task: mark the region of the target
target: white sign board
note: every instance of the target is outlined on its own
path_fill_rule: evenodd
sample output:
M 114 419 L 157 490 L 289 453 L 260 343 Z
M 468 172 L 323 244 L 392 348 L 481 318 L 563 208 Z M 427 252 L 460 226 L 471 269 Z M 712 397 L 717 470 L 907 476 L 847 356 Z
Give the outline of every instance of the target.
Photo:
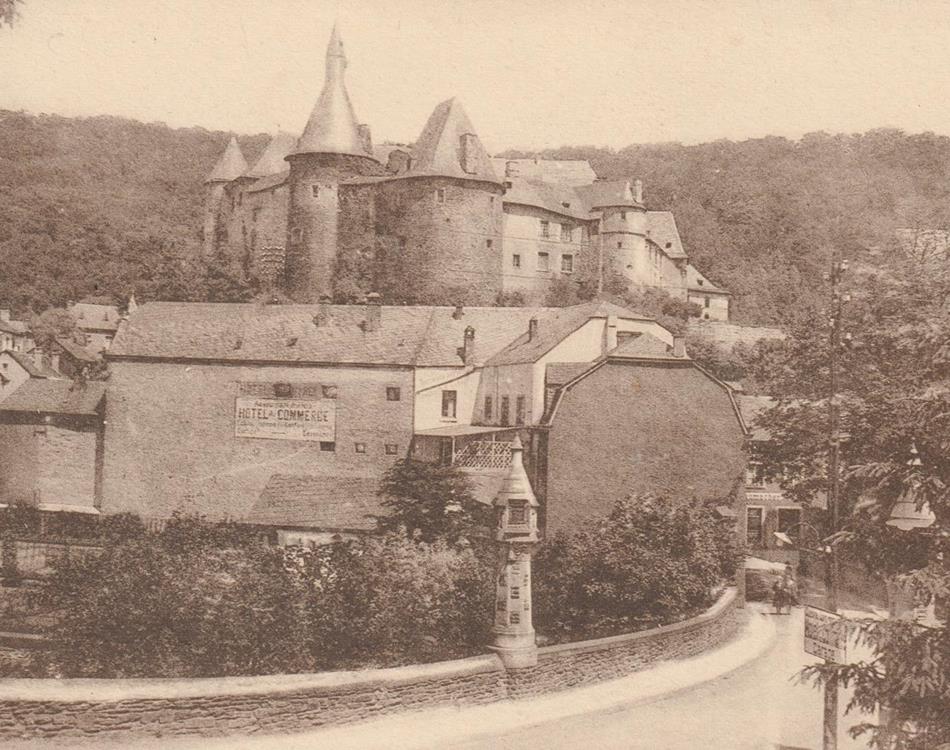
M 237 397 L 235 409 L 235 437 L 261 438 L 300 441 L 314 441 L 335 442 L 335 399 L 310 400 L 280 399 Z
M 804 617 L 804 652 L 839 664 L 847 664 L 847 656 L 846 649 L 848 637 L 848 629 L 841 624 L 844 618 L 837 614 L 810 606 L 805 608 Z

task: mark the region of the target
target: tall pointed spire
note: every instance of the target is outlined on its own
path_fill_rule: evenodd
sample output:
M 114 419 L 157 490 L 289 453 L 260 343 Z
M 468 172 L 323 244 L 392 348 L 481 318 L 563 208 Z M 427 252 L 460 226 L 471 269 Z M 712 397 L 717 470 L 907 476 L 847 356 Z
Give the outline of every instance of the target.
M 244 174 L 248 170 L 248 165 L 236 139 L 233 135 L 223 154 L 205 182 L 229 182 Z
M 344 76 L 347 62 L 338 28 L 334 25 L 326 52 L 326 69 L 324 86 L 305 128 L 291 155 L 311 153 L 334 153 L 364 156 L 372 156 L 365 149 L 361 138 L 357 119 L 345 86 Z

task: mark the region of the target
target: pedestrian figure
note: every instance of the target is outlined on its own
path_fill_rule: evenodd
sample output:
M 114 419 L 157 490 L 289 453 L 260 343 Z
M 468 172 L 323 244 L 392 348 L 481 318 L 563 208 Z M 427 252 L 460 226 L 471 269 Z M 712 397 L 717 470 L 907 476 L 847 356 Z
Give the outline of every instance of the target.
M 784 575 L 775 582 L 772 593 L 773 597 L 773 606 L 775 610 L 775 614 L 783 614 L 783 608 L 789 606 L 789 602 L 788 595 L 786 591 L 786 581 Z
M 791 564 L 787 563 L 783 574 L 784 590 L 789 608 L 789 612 L 792 605 L 799 606 L 799 601 L 798 588 L 793 569 Z

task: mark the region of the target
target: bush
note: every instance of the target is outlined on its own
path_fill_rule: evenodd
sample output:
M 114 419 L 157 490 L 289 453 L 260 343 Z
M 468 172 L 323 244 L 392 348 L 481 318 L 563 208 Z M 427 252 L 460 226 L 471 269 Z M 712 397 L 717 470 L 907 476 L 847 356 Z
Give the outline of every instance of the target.
M 154 537 L 140 537 L 106 549 L 101 556 L 80 561 L 65 561 L 50 581 L 47 595 L 62 614 L 52 633 L 53 660 L 61 672 L 70 676 L 110 677 L 243 675 L 301 671 L 310 668 L 305 622 L 292 576 L 283 568 L 281 550 L 258 545 L 230 550 L 206 546 L 184 549 Z
M 535 628 L 556 640 L 574 640 L 629 632 L 689 617 L 712 603 L 716 587 L 735 572 L 738 556 L 734 532 L 716 519 L 709 510 L 697 504 L 677 503 L 662 497 L 646 496 L 618 502 L 608 517 L 595 526 L 545 541 L 535 558 Z
M 495 573 L 490 549 L 481 550 L 468 546 L 453 546 L 442 540 L 431 543 L 415 542 L 398 533 L 334 546 L 322 560 L 311 597 L 312 651 L 318 667 L 326 669 L 416 663 L 463 657 L 482 652 L 490 639 Z
M 18 563 L 18 559 L 15 539 L 9 535 L 4 535 L 0 543 L 2 547 L 2 575 L 4 585 L 13 586 L 18 585 L 21 577 Z

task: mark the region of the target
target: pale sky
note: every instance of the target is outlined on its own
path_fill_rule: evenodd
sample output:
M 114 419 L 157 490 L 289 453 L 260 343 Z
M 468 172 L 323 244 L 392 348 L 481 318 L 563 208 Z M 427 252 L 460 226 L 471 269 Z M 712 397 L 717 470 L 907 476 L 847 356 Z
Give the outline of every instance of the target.
M 359 118 L 371 125 L 374 140 L 414 141 L 435 104 L 453 95 L 460 98 L 489 150 L 675 141 L 692 142 L 777 135 L 797 137 L 809 131 L 856 132 L 882 126 L 950 134 L 950 0 L 846 2 L 706 0 L 322 0 L 24 0 L 18 25 L 0 31 L 0 108 L 72 115 L 114 114 L 141 120 L 253 133 L 282 129 L 299 134 L 322 85 L 325 46 L 334 20 L 338 18 L 349 62 L 347 84 Z

